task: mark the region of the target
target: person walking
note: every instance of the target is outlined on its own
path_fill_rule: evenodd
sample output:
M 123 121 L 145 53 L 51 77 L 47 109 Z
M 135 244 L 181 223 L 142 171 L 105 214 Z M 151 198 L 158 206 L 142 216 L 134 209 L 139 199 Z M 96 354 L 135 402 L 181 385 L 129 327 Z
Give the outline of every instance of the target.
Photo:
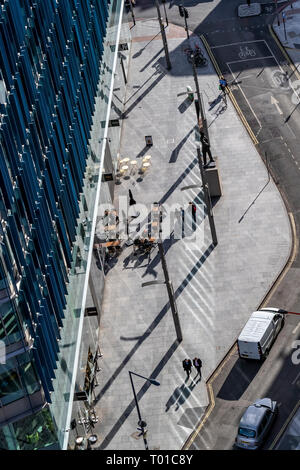
M 183 367 L 183 368 L 185 371 L 187 375 L 187 380 L 189 377 L 191 372 L 192 364 L 191 360 L 186 358 L 187 359 L 184 359 L 182 363 Z
M 199 378 L 201 378 L 201 372 L 202 362 L 200 358 L 195 357 L 193 360 L 193 364 L 197 371 L 197 376 L 199 373 Z
M 224 96 L 226 94 L 227 80 L 223 77 L 225 76 L 221 76 L 219 80 L 219 89 L 223 92 Z
M 210 160 L 209 163 L 214 162 L 214 160 L 211 153 L 210 146 L 209 142 L 203 131 L 200 131 L 200 139 L 202 146 L 202 152 L 204 164 L 204 166 L 207 166 L 207 160 L 206 155 L 208 154 Z
M 196 205 L 192 202 L 190 200 L 189 205 L 191 208 L 193 222 L 192 226 L 193 224 L 193 230 L 197 229 L 196 228 Z

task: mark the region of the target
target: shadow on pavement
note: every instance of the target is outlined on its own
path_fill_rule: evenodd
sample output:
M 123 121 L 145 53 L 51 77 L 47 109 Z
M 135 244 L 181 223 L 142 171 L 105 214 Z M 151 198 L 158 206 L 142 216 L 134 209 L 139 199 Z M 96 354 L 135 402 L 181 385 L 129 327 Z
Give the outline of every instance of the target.
M 201 380 L 201 378 L 197 378 L 199 379 L 196 381 L 192 379 L 190 384 L 188 387 L 185 382 L 179 387 L 176 387 L 176 388 L 171 396 L 168 400 L 166 404 L 166 408 L 165 411 L 167 412 L 170 408 L 171 406 L 176 405 L 175 410 L 176 412 L 182 404 L 186 401 L 195 387 Z
M 249 361 L 238 358 L 217 395 L 217 398 L 234 401 L 240 399 L 261 368 L 262 363 L 258 361 Z

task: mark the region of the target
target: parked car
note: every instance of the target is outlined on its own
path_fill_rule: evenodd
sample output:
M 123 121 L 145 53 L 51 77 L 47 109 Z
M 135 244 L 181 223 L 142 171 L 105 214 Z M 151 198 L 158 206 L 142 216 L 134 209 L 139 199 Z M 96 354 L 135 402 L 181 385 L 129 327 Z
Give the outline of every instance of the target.
M 264 398 L 256 401 L 247 408 L 240 421 L 237 436 L 234 444 L 239 448 L 254 450 L 258 449 L 263 443 L 271 427 L 278 412 L 277 402 L 273 401 L 269 398 Z
M 284 322 L 284 317 L 283 310 L 275 308 L 264 308 L 252 313 L 248 321 L 239 336 L 237 341 L 239 356 L 242 358 L 262 360 L 268 355 L 269 351 L 279 332 L 283 328 Z

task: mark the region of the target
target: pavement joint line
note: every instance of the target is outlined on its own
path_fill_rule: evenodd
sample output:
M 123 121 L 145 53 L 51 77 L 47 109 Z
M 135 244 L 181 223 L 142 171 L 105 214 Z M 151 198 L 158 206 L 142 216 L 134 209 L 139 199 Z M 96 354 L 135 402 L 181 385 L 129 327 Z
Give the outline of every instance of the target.
M 258 144 L 258 141 L 247 121 L 238 104 L 231 90 L 229 88 L 229 95 L 232 102 L 237 112 L 248 132 L 255 146 Z M 223 75 L 222 74 L 219 66 L 216 60 L 206 39 L 202 34 L 200 37 L 205 47 L 208 54 L 211 59 L 216 70 L 219 76 Z
M 224 367 L 231 358 L 233 354 L 237 351 L 237 341 L 236 341 L 208 379 L 206 383 L 209 399 L 209 404 L 205 413 L 195 431 L 193 431 L 186 441 L 181 450 L 188 450 L 200 432 L 215 407 L 215 401 L 212 384 L 221 372 Z M 294 261 L 298 252 L 298 247 L 299 243 L 296 234 L 296 227 L 294 217 L 292 213 L 288 211 L 288 214 L 291 226 L 293 244 L 291 253 L 287 262 L 270 288 L 268 292 L 257 309 L 258 310 L 265 307 L 270 297 L 278 287 Z M 269 449 L 272 449 L 283 432 L 282 430 L 287 426 L 292 416 L 292 413 L 296 410 L 296 406 L 284 426 L 276 437 L 273 443 Z M 299 406 L 300 402 L 299 400 L 297 407 Z M 284 202 L 285 198 L 283 198 Z
M 286 421 L 282 427 L 279 432 L 270 446 L 268 450 L 272 450 L 274 448 L 278 441 L 281 437 L 284 431 L 285 431 L 293 416 L 296 412 L 300 405 L 300 399 L 288 417 Z

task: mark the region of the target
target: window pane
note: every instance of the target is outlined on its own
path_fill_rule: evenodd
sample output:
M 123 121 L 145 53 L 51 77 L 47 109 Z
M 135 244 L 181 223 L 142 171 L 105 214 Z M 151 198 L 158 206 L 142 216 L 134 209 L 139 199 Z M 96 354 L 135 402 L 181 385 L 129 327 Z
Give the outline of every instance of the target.
M 0 399 L 3 405 L 10 403 L 24 396 L 24 391 L 21 384 L 19 377 L 15 369 L 7 370 L 6 369 L 5 365 L 0 365 Z
M 11 305 L 10 301 L 3 303 L 0 307 L 0 314 L 6 336 L 5 341 L 6 344 L 11 344 L 15 342 L 20 341 L 21 337 L 21 331 L 19 323 Z M 1 324 L 0 327 L 0 335 L 4 333 L 1 330 Z
M 34 365 L 30 362 L 21 366 L 20 365 L 20 369 L 26 386 L 29 394 L 31 394 L 35 392 L 40 389 L 40 385 L 35 371 Z

